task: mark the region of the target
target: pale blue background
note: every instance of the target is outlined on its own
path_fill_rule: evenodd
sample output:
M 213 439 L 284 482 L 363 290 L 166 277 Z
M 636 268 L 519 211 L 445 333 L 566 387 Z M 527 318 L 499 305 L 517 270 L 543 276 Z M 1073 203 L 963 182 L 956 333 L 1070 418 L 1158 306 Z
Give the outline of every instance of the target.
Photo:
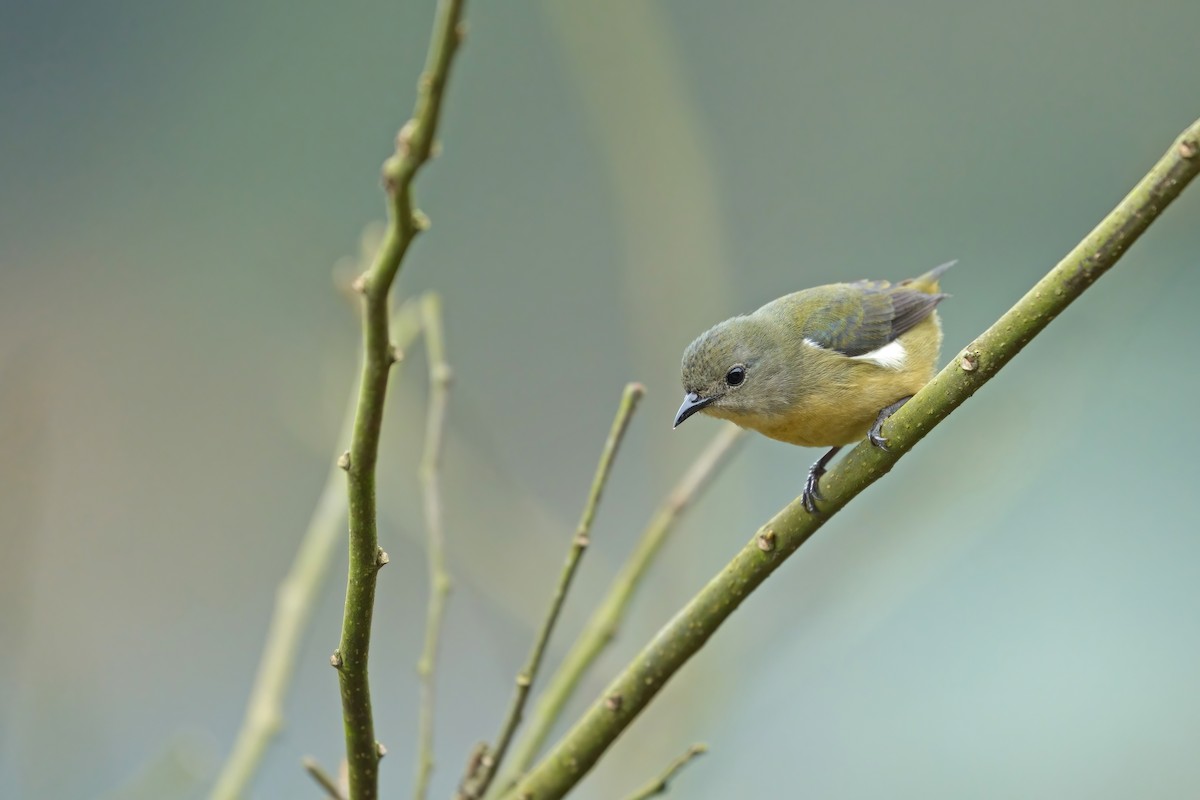
M 552 655 L 560 654 L 665 490 L 717 427 L 701 418 L 672 433 L 679 352 L 704 327 L 782 293 L 829 280 L 907 276 L 954 257 L 944 312 L 948 358 L 1008 307 L 1109 210 L 1199 112 L 1195 1 L 751 3 L 618 1 L 610 3 L 472 3 L 469 41 L 450 84 L 441 158 L 420 177 L 418 200 L 435 225 L 410 253 L 400 291 L 442 290 L 455 375 L 446 470 L 447 524 L 457 589 L 448 618 L 438 711 L 436 796 L 448 797 L 472 743 L 493 736 L 578 513 L 622 383 L 640 379 L 650 391 L 621 458 Z M 377 170 L 411 106 L 433 3 L 5 2 L 0 14 L 0 796 L 27 798 L 200 796 L 238 727 L 273 597 L 333 456 L 341 407 L 353 381 L 358 327 L 330 277 L 335 261 L 356 254 L 364 225 L 383 216 Z M 698 739 L 712 747 L 675 785 L 677 797 L 948 798 L 1173 798 L 1195 794 L 1200 723 L 1200 513 L 1195 506 L 1200 187 L 1193 187 L 1106 278 L 888 476 L 830 524 L 741 609 L 613 749 L 578 796 L 618 798 Z M 381 579 L 372 668 L 387 797 L 409 792 L 425 577 L 415 473 L 425 386 L 417 356 L 389 408 L 380 487 L 390 564 Z M 796 495 L 814 453 L 755 438 L 668 546 L 620 639 L 587 683 L 577 708 L 779 507 Z M 342 746 L 337 690 L 327 658 L 338 637 L 343 562 L 321 603 L 279 739 L 256 785 L 256 798 L 319 796 L 297 765 L 305 753 L 334 766 Z

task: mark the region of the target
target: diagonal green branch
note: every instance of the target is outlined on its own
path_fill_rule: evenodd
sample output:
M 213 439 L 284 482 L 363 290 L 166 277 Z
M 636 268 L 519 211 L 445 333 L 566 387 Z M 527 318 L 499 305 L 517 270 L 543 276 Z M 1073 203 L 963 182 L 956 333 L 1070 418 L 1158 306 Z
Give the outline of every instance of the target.
M 821 517 L 808 514 L 798 498 L 761 527 L 753 539 L 656 635 L 606 689 L 568 733 L 507 796 L 524 800 L 554 800 L 565 795 L 593 766 L 669 680 L 696 653 L 745 598 L 843 506 L 893 467 L 898 459 L 993 376 L 1077 297 L 1106 272 L 1200 171 L 1200 123 L 1194 122 L 1120 204 L 1081 242 L 1002 317 L 963 351 L 888 422 L 889 452 L 884 452 L 863 442 L 826 475 L 822 486 L 826 499 Z
M 645 391 L 641 384 L 631 383 L 626 385 L 615 417 L 601 455 L 585 505 L 547 613 L 525 665 L 516 677 L 516 688 L 510 708 L 494 745 L 484 751 L 479 759 L 472 759 L 472 768 L 462 781 L 458 795 L 459 800 L 474 800 L 484 796 L 521 722 L 525 705 L 568 591 L 583 554 L 589 545 L 592 524 L 618 450 L 633 415 Z
M 335 780 L 325 771 L 316 760 L 310 757 L 305 757 L 301 762 L 305 770 L 325 793 L 329 800 L 344 800 Z
M 383 176 L 389 199 L 390 217 L 380 249 L 371 267 L 354 284 L 363 297 L 363 361 L 357 409 L 349 455 L 344 461 L 348 476 L 349 527 L 349 569 L 340 647 L 330 662 L 338 669 L 350 780 L 350 800 L 375 800 L 378 795 L 379 747 L 375 739 L 368 675 L 369 646 L 377 572 L 384 562 L 378 546 L 375 471 L 389 371 L 397 356 L 389 339 L 388 318 L 389 293 L 405 253 L 418 233 L 428 227 L 428 219 L 413 206 L 412 183 L 418 169 L 431 158 L 443 94 L 452 59 L 465 33 L 460 19 L 464 0 L 440 0 L 425 69 L 418 84 L 418 97 L 413 117 L 399 130 L 395 153 L 383 164 Z
M 631 555 L 614 579 L 609 589 L 538 698 L 528 727 L 516 744 L 513 754 L 493 788 L 508 789 L 533 761 L 564 707 L 591 665 L 616 635 L 637 587 L 662 546 L 686 510 L 707 486 L 743 438 L 743 430 L 727 423 L 713 438 L 652 517 Z
M 665 771 L 629 796 L 626 800 L 646 800 L 666 793 L 672 780 L 694 759 L 707 752 L 707 746 L 699 743 L 691 746 L 685 753 L 678 757 L 667 767 Z

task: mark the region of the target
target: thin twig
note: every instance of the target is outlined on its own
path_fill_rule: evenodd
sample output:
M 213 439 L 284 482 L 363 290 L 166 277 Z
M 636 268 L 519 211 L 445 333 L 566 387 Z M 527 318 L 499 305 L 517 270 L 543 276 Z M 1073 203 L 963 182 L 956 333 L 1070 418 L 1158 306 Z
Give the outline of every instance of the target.
M 431 291 L 422 297 L 420 306 L 427 354 L 430 388 L 424 449 L 420 469 L 427 534 L 427 553 L 430 584 L 424 646 L 417 668 L 421 683 L 416 778 L 414 797 L 418 800 L 426 798 L 434 765 L 433 752 L 433 724 L 435 689 L 435 667 L 446 600 L 451 587 L 451 580 L 445 566 L 444 534 L 439 480 L 449 388 L 452 378 L 451 368 L 446 361 L 440 297 Z
M 591 768 L 669 680 L 698 651 L 743 600 L 844 505 L 891 469 L 898 459 L 993 376 L 1117 260 L 1200 172 L 1200 119 L 1176 140 L 1168 152 L 1093 231 L 1004 315 L 965 349 L 888 422 L 888 452 L 862 442 L 826 476 L 822 486 L 826 499 L 820 515 L 808 514 L 799 497 L 761 527 L 753 539 L 638 653 L 558 744 L 518 783 L 509 796 L 553 800 L 563 797 Z
M 312 757 L 306 757 L 302 759 L 303 767 L 313 779 L 326 793 L 331 800 L 344 800 L 344 799 L 334 779 L 327 773 L 322 768 Z
M 613 581 L 604 597 L 538 698 L 527 726 L 492 789 L 507 789 L 529 767 L 561 713 L 563 708 L 594 661 L 616 635 L 635 592 L 647 570 L 685 511 L 708 485 L 725 463 L 744 434 L 743 430 L 731 424 L 723 426 L 690 467 L 650 520 L 634 550 Z
M 334 548 L 344 535 L 347 500 L 342 469 L 333 464 L 289 570 L 276 593 L 275 608 L 265 640 L 257 674 L 248 701 L 242 726 L 210 796 L 212 800 L 238 800 L 244 796 L 263 759 L 267 748 L 282 726 L 284 702 L 294 674 L 300 647 L 327 578 Z M 406 303 L 397 310 L 391 321 L 398 347 L 407 347 L 420 330 L 417 304 Z M 356 402 L 351 396 L 337 441 L 340 446 L 351 438 Z
M 670 782 L 687 764 L 695 758 L 707 752 L 707 746 L 701 743 L 693 745 L 682 755 L 672 762 L 662 774 L 628 796 L 627 800 L 644 800 L 666 793 Z
M 466 776 L 460 785 L 459 798 L 469 800 L 482 797 L 490 784 L 522 719 L 523 710 L 555 624 L 564 603 L 566 595 L 583 554 L 590 542 L 591 527 L 617 452 L 635 410 L 644 393 L 643 385 L 632 383 L 625 387 L 619 407 L 608 436 L 574 537 L 546 616 L 525 665 L 516 678 L 516 689 L 510 708 L 494 745 L 489 748 L 476 763 L 476 774 Z
M 428 218 L 414 207 L 411 184 L 419 168 L 431 158 L 443 93 L 452 59 L 465 33 L 460 21 L 464 0 L 440 0 L 425 67 L 418 84 L 418 96 L 413 116 L 401 129 L 396 140 L 396 152 L 383 164 L 383 177 L 389 200 L 389 221 L 374 263 L 354 284 L 363 296 L 363 362 L 357 411 L 349 456 L 346 460 L 349 502 L 349 568 L 340 647 L 331 660 L 339 672 L 350 786 L 350 800 L 377 800 L 379 745 L 375 739 L 368 675 L 369 647 L 377 573 L 383 562 L 378 545 L 375 472 L 389 372 L 396 357 L 389 335 L 388 316 L 389 293 L 404 256 L 417 234 L 428 227 Z

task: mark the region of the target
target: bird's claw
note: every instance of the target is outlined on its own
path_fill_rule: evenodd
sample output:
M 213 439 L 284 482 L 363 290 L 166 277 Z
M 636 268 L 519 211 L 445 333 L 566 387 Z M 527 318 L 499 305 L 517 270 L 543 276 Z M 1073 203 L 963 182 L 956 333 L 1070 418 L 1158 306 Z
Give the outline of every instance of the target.
M 889 452 L 887 445 L 888 439 L 882 435 L 882 428 L 885 421 L 911 398 L 911 396 L 902 398 L 881 410 L 878 414 L 874 423 L 869 430 L 867 437 L 871 445 L 885 452 Z
M 802 502 L 806 510 L 811 514 L 815 514 L 820 513 L 815 501 L 824 499 L 819 490 L 819 480 L 826 470 L 815 465 L 809 471 L 802 497 Z

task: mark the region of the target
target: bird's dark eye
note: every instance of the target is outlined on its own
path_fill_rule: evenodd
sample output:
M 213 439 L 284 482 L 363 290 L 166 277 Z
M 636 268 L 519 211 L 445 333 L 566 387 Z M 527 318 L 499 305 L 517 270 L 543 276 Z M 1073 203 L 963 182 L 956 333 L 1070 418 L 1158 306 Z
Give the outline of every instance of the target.
M 741 365 L 735 365 L 726 373 L 725 380 L 727 384 L 732 387 L 737 386 L 743 383 L 745 379 L 745 368 Z

